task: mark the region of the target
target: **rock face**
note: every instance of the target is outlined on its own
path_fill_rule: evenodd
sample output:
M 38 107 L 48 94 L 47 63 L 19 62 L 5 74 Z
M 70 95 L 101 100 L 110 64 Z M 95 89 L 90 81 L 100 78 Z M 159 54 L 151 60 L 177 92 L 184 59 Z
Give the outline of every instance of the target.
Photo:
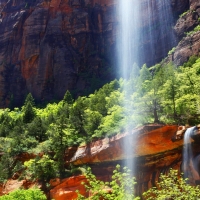
M 135 166 L 135 174 L 137 182 L 136 193 L 140 195 L 149 188 L 155 185 L 161 173 L 167 173 L 170 168 L 177 169 L 182 172 L 181 166 L 183 159 L 182 153 L 183 147 L 183 140 L 177 140 L 176 142 L 172 142 L 172 137 L 176 135 L 178 128 L 177 126 L 169 126 L 151 125 L 149 126 L 145 126 L 132 131 L 132 133 L 127 133 L 110 138 L 99 140 L 88 145 L 79 147 L 72 157 L 70 163 L 79 166 L 86 164 L 89 164 L 93 172 L 99 180 L 107 181 L 111 180 L 112 172 L 117 164 L 124 165 L 124 161 L 131 158 Z M 68 178 L 51 190 L 50 195 L 56 199 L 56 200 L 65 199 L 65 195 L 70 195 L 74 197 L 76 195 L 75 191 L 79 186 L 76 184 L 67 184 L 71 181 Z M 190 181 L 194 184 L 199 182 L 200 178 L 198 174 L 198 170 L 188 163 L 188 168 L 190 172 Z M 199 145 L 194 143 L 193 148 L 194 155 L 191 159 L 197 160 L 200 150 Z M 123 147 L 125 146 L 131 146 L 131 152 L 125 155 Z M 84 178 L 81 176 L 76 176 L 77 180 Z M 85 191 L 81 188 L 82 195 Z M 66 199 L 72 199 L 70 196 Z M 128 141 L 125 145 L 124 141 Z M 139 141 L 136 144 L 135 141 Z M 74 180 L 73 176 L 72 180 Z
M 117 135 L 111 138 L 107 138 L 93 142 L 88 145 L 79 147 L 73 156 L 70 161 L 75 165 L 87 164 L 94 163 L 99 163 L 111 161 L 117 161 L 126 159 L 132 159 L 137 157 L 148 156 L 154 155 L 158 153 L 163 153 L 170 150 L 175 149 L 181 144 L 179 143 L 173 143 L 171 140 L 172 135 L 176 132 L 178 126 L 169 126 L 152 125 L 148 126 L 145 126 L 138 129 L 133 130 L 131 134 L 124 133 L 124 134 Z M 127 140 L 128 143 L 127 146 L 131 146 L 131 150 L 128 155 L 124 153 L 124 146 Z M 135 145 L 134 141 L 138 141 Z
M 113 79 L 117 76 L 115 72 L 117 67 L 117 57 L 116 53 L 117 39 L 119 36 L 119 27 L 117 11 L 117 0 L 57 0 L 33 0 L 2 0 L 0 3 L 0 107 L 13 106 L 17 106 L 22 103 L 26 94 L 31 92 L 37 102 L 42 102 L 62 98 L 67 89 L 76 95 L 85 94 L 93 91 L 105 83 Z M 141 24 L 139 28 L 142 32 L 139 46 L 133 48 L 140 49 L 140 64 L 146 63 L 150 65 L 161 60 L 176 43 L 176 38 L 173 39 L 170 37 L 173 32 L 171 28 L 173 21 L 159 20 L 159 18 L 165 19 L 164 15 L 159 17 L 162 13 L 164 4 L 151 0 L 142 0 L 140 16 Z M 172 10 L 175 17 L 176 16 L 189 8 L 188 0 L 173 0 L 166 5 L 168 10 Z M 149 21 L 149 15 L 144 13 L 151 13 L 151 18 Z
M 130 133 L 126 133 L 109 138 L 95 141 L 85 146 L 81 146 L 77 148 L 70 148 L 67 153 L 66 165 L 70 163 L 78 167 L 86 164 L 90 166 L 93 172 L 97 177 L 99 179 L 105 181 L 111 181 L 112 173 L 117 164 L 124 165 L 128 159 L 134 162 L 134 169 L 137 182 L 136 193 L 140 195 L 149 188 L 155 185 L 161 173 L 167 173 L 172 168 L 182 171 L 183 155 L 183 139 L 173 142 L 172 139 L 176 134 L 179 129 L 177 126 L 158 125 L 154 124 L 155 125 L 148 125 L 134 130 Z M 90 195 L 84 188 L 81 182 L 86 182 L 84 175 L 76 175 L 62 180 L 58 179 L 51 180 L 50 183 L 51 189 L 49 194 L 51 199 L 60 200 L 71 200 L 77 198 L 76 190 L 79 190 L 81 194 L 88 196 Z M 187 168 L 188 175 L 192 184 L 198 184 L 200 181 L 199 171 L 200 161 L 199 157 L 200 153 L 199 140 L 195 141 L 192 143 L 193 154 Z M 33 184 L 26 181 L 9 180 L 5 185 L 0 187 L 0 195 L 5 194 L 21 186 L 27 188 L 32 186 Z M 131 151 L 125 154 L 124 151 L 124 146 L 129 146 Z M 25 155 L 25 159 L 21 160 L 26 160 L 28 155 Z
M 8 181 L 6 182 L 2 185 L 0 185 L 0 196 L 7 194 L 17 189 L 26 188 L 32 188 L 34 187 L 41 188 L 41 185 L 36 183 L 32 183 L 25 180 L 20 180 L 22 181 L 11 179 L 10 180 L 6 180 Z
M 186 33 L 192 31 L 198 25 L 200 25 L 200 1 L 190 0 L 190 9 L 181 16 L 177 22 L 174 28 L 176 34 L 180 41 L 179 43 L 172 54 L 170 55 L 169 56 L 168 60 L 173 61 L 177 66 L 181 65 L 188 60 L 190 56 L 195 55 L 197 56 L 200 55 L 200 30 L 195 33 L 190 35 L 186 35 Z
M 85 190 L 84 186 L 80 183 L 86 182 L 86 178 L 83 176 L 75 176 L 77 177 L 72 177 L 65 179 L 50 191 L 50 197 L 51 199 L 60 200 L 69 200 L 76 199 L 77 197 L 76 189 L 77 190 L 79 190 L 80 194 L 85 195 L 83 196 L 88 196 L 88 194 Z
M 137 186 L 136 191 L 138 195 L 142 193 L 156 183 L 161 172 L 163 173 L 167 172 L 170 168 L 174 168 L 180 170 L 180 167 L 182 159 L 182 153 L 183 141 L 172 142 L 171 138 L 175 135 L 178 127 L 176 126 L 171 126 L 149 125 L 133 130 L 131 134 L 127 134 L 127 133 L 110 138 L 96 141 L 88 145 L 79 147 L 71 158 L 72 159 L 66 161 L 78 166 L 86 164 L 91 166 L 93 172 L 99 180 L 107 181 L 111 180 L 112 172 L 117 164 L 124 165 L 124 161 L 127 159 L 131 159 L 135 164 L 135 175 L 137 179 Z M 80 187 L 79 180 L 85 181 L 84 177 L 80 176 L 70 178 L 64 180 L 50 191 L 50 196 L 56 200 L 65 199 L 73 199 L 76 195 L 75 190 Z M 132 151 L 125 156 L 123 146 L 125 145 L 131 146 Z M 82 188 L 80 188 L 81 193 L 87 195 Z M 124 144 L 125 139 L 129 144 Z M 137 143 L 133 142 L 137 140 Z
M 138 183 L 136 188 L 137 194 L 140 194 L 150 187 L 156 183 L 161 172 L 167 172 L 171 168 L 180 169 L 181 162 L 182 158 L 182 151 L 183 141 L 172 142 L 171 138 L 175 134 L 177 130 L 177 126 L 153 126 L 146 126 L 139 129 L 134 130 L 131 134 L 125 134 L 113 137 L 114 138 L 100 140 L 92 143 L 88 146 L 79 147 L 74 155 L 71 159 L 70 163 L 71 162 L 75 165 L 91 164 L 93 171 L 96 176 L 105 180 L 109 180 L 111 177 L 111 172 L 115 167 L 118 162 L 123 166 L 126 159 L 131 159 L 135 164 L 135 175 Z M 124 154 L 124 146 L 130 146 L 131 152 Z M 126 140 L 129 143 L 125 143 Z M 136 144 L 135 141 L 139 141 Z
M 200 31 L 197 32 L 182 39 L 182 41 L 180 42 L 176 48 L 176 49 L 172 55 L 172 61 L 178 66 L 182 65 L 183 63 L 188 61 L 188 60 L 191 56 L 196 55 L 196 56 L 200 55 Z

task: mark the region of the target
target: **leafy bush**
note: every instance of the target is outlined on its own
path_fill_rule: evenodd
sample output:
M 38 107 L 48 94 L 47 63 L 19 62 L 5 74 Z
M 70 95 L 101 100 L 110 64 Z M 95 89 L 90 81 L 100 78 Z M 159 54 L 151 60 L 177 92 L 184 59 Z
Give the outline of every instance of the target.
M 200 198 L 200 190 L 199 186 L 191 186 L 188 184 L 187 183 L 187 179 L 181 178 L 183 177 L 178 177 L 178 171 L 176 170 L 171 169 L 168 175 L 161 174 L 160 179 L 160 180 L 157 184 L 157 186 L 150 189 L 147 192 L 143 193 L 143 197 L 144 196 L 146 200 L 162 200 L 166 199 L 175 200 L 187 200 L 185 199 L 195 200 L 199 198 Z
M 190 12 L 190 10 L 188 10 L 186 11 L 179 16 L 179 18 L 181 18 Z
M 90 199 L 97 200 L 101 199 L 108 200 L 120 200 L 124 199 L 129 200 L 139 200 L 141 197 L 134 197 L 134 185 L 136 184 L 135 179 L 130 176 L 130 171 L 126 168 L 124 168 L 122 173 L 118 164 L 113 172 L 112 181 L 110 182 L 104 182 L 96 179 L 96 177 L 92 174 L 90 169 L 87 170 L 86 177 L 89 183 L 84 183 L 86 190 L 93 196 L 88 198 L 87 198 L 79 194 L 77 190 L 78 196 L 77 200 L 85 200 Z M 200 190 L 199 186 L 192 186 L 187 183 L 187 179 L 182 178 L 183 174 L 182 173 L 180 177 L 177 170 L 170 169 L 168 175 L 161 174 L 160 177 L 159 182 L 157 182 L 156 186 L 143 193 L 143 199 L 148 200 L 187 200 L 185 199 L 191 200 L 195 200 L 200 198 Z
M 168 55 L 170 55 L 174 53 L 176 49 L 174 46 L 168 53 Z
M 130 176 L 130 170 L 128 170 L 125 166 L 121 172 L 121 170 L 120 165 L 117 165 L 115 170 L 113 172 L 112 181 L 110 182 L 104 182 L 96 179 L 96 177 L 92 174 L 90 169 L 87 170 L 86 177 L 89 183 L 88 184 L 84 184 L 87 191 L 90 191 L 93 200 L 98 200 L 102 198 L 105 200 L 120 200 L 124 199 L 129 200 L 139 200 L 140 198 L 134 196 L 134 185 L 136 184 L 135 179 Z M 88 199 L 88 200 L 92 198 L 87 198 L 78 193 L 78 200 Z
M 1 195 L 0 200 L 47 200 L 46 196 L 45 195 L 40 189 L 35 188 L 33 189 L 34 188 L 26 190 L 22 189 L 21 190 L 19 189 L 9 193 L 10 194 L 2 196 Z
M 32 180 L 35 179 L 43 181 L 48 181 L 52 178 L 56 177 L 57 173 L 56 175 L 57 169 L 56 162 L 49 158 L 49 156 L 45 155 L 44 154 L 42 158 L 38 157 L 35 158 L 25 162 L 24 164 L 27 168 L 26 173 L 25 173 L 27 178 Z

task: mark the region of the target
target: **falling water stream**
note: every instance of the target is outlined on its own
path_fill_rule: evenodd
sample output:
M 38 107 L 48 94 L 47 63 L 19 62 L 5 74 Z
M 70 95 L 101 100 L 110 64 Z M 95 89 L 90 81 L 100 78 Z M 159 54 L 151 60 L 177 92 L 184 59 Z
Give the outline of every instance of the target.
M 140 0 L 124 0 L 126 1 L 119 0 L 120 31 L 119 44 L 119 50 L 120 48 L 119 54 L 120 70 L 121 74 L 124 79 L 128 80 L 130 75 L 131 69 L 133 62 L 137 62 L 138 54 L 137 48 L 133 49 L 135 47 L 139 45 L 139 24 L 140 26 L 139 20 L 140 14 L 139 16 L 140 6 Z M 128 167 L 133 173 L 133 169 L 134 167 L 133 162 L 130 157 L 131 151 L 132 153 L 132 148 L 133 144 L 131 144 L 133 135 L 129 137 L 126 137 L 123 145 L 124 147 L 124 155 L 126 158 L 124 165 Z M 129 91 L 126 85 L 123 88 L 125 92 L 125 99 L 129 98 L 131 94 L 128 94 L 127 90 L 131 93 L 130 89 Z M 128 112 L 133 109 L 125 102 L 123 102 L 126 111 L 124 112 Z M 129 123 L 124 131 L 129 132 Z M 127 116 L 131 113 L 125 113 Z
M 188 128 L 185 133 L 184 136 L 184 142 L 183 157 L 183 170 L 186 178 L 188 176 L 187 173 L 189 166 L 193 165 L 192 164 L 191 161 L 192 163 L 192 158 L 193 156 L 192 151 L 191 140 L 191 136 L 195 128 L 196 127 L 190 127 L 192 128 Z
M 157 52 L 161 53 L 163 57 L 166 52 L 166 48 L 173 47 L 174 38 L 171 30 L 173 21 L 171 8 L 170 5 L 170 0 L 119 0 L 118 5 L 119 20 L 119 24 L 120 24 L 118 45 L 120 73 L 124 79 L 128 80 L 130 75 L 132 71 L 133 65 L 135 62 L 138 66 L 141 62 L 143 64 L 145 63 L 140 61 L 149 60 L 147 59 L 153 60 L 156 56 Z M 128 123 L 125 131 L 129 133 L 129 137 L 126 137 L 124 144 L 125 165 L 132 170 L 134 176 L 135 164 L 133 160 L 132 156 L 134 152 L 134 147 L 137 142 L 137 136 L 131 133 L 130 125 Z M 134 116 L 134 111 L 130 105 L 126 104 L 126 99 L 129 98 L 132 93 L 132 91 L 124 86 L 125 99 L 124 104 L 125 110 L 129 116 L 131 111 Z M 155 46 L 155 41 L 159 40 L 162 41 L 159 46 Z M 148 52 L 148 58 L 142 57 L 145 55 L 144 51 Z M 171 49 L 167 49 L 168 51 Z

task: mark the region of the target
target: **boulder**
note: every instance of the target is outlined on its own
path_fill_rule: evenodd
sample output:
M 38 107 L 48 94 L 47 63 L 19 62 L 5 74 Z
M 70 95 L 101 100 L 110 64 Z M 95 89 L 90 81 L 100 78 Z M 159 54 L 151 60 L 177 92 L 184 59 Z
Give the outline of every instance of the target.
M 87 196 L 88 196 L 88 194 L 85 189 L 84 186 L 85 185 L 80 184 L 87 181 L 86 180 L 85 176 L 76 176 L 68 178 L 62 180 L 60 184 L 55 187 L 51 190 L 50 191 L 50 197 L 51 199 L 60 200 L 70 200 L 75 199 L 77 198 L 77 194 L 76 191 L 79 190 L 80 194 Z

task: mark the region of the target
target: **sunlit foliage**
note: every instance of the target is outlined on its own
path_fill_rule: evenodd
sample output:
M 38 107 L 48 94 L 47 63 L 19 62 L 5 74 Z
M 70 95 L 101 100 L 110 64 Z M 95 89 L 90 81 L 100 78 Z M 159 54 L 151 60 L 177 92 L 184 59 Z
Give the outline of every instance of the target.
M 65 177 L 65 167 L 64 160 L 65 150 L 69 147 L 73 145 L 77 146 L 103 137 L 110 137 L 116 134 L 120 134 L 127 128 L 131 129 L 146 123 L 174 123 L 195 125 L 200 119 L 200 58 L 192 56 L 183 66 L 174 66 L 173 63 L 163 64 L 158 64 L 149 68 L 145 64 L 140 69 L 134 64 L 129 80 L 115 80 L 105 85 L 100 89 L 87 97 L 85 96 L 74 99 L 68 90 L 64 96 L 63 100 L 58 103 L 47 104 L 45 108 L 39 108 L 35 105 L 34 100 L 31 94 L 28 95 L 22 108 L 6 109 L 0 109 L 0 139 L 1 141 L 0 150 L 3 154 L 0 164 L 1 175 L 0 180 L 2 182 L 6 179 L 13 176 L 16 163 L 13 159 L 18 155 L 25 152 L 41 152 L 51 160 L 56 162 L 56 169 L 55 173 L 61 177 Z M 50 174 L 49 178 L 54 176 L 54 174 Z M 37 161 L 38 167 L 39 167 L 40 162 Z M 128 121 L 129 127 L 126 127 Z

